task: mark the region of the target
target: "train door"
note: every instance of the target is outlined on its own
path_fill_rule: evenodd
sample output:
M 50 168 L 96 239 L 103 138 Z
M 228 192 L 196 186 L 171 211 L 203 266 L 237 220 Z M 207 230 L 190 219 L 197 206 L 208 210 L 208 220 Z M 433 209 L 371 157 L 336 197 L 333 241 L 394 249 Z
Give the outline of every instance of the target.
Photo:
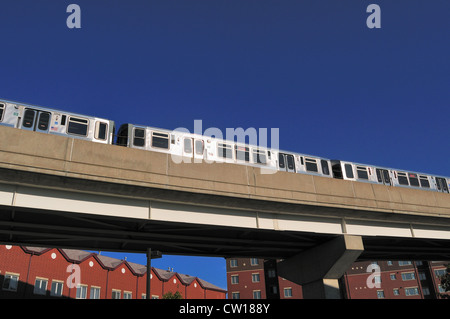
M 279 161 L 278 163 L 280 171 L 295 172 L 295 167 L 294 156 L 290 154 L 280 153 L 279 154 Z
M 27 108 L 25 109 L 22 121 L 22 129 L 41 132 L 47 133 L 48 132 L 51 113 Z
M 183 156 L 195 159 L 203 159 L 204 150 L 204 146 L 203 141 L 204 140 L 187 137 L 186 136 L 183 140 Z
M 191 139 L 193 140 L 194 150 L 193 154 L 194 158 L 194 160 L 202 160 L 204 155 L 205 149 L 204 141 L 201 139 Z
M 391 185 L 391 180 L 389 175 L 389 171 L 385 169 L 383 169 L 377 168 L 376 171 L 377 179 L 379 183 L 383 183 L 385 185 Z
M 438 190 L 441 192 L 445 192 L 448 193 L 449 191 L 448 184 L 447 186 L 446 180 L 445 178 L 435 177 L 436 182 Z

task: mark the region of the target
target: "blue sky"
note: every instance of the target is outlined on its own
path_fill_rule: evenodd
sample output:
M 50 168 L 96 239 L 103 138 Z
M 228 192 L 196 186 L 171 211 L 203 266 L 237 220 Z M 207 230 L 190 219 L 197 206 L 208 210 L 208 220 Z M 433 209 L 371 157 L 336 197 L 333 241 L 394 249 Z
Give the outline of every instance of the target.
M 0 97 L 112 119 L 119 123 L 134 123 L 171 129 L 185 127 L 192 131 L 195 119 L 203 120 L 203 128 L 216 127 L 225 132 L 225 128 L 280 128 L 280 148 L 315 155 L 449 176 L 450 54 L 450 2 L 446 0 L 372 0 L 280 0 L 132 0 L 69 0 L 1 0 L 2 21 L 0 31 Z M 224 259 L 165 257 L 153 264 L 160 268 L 174 267 L 175 271 L 195 275 L 226 288 Z M 367 5 L 377 3 L 381 9 L 381 29 L 370 29 L 366 27 Z M 81 7 L 81 29 L 68 29 L 66 8 L 73 2 Z M 131 261 L 145 263 L 145 255 L 140 255 Z

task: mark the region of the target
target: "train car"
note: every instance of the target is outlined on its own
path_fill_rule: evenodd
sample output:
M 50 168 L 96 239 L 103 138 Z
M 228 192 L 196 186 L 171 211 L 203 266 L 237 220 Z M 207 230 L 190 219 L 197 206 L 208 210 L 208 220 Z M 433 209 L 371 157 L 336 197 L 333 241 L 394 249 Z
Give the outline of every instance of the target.
M 173 131 L 159 128 L 145 126 L 141 126 L 127 123 L 120 126 L 117 133 L 117 145 L 151 151 L 161 152 L 171 154 L 173 159 L 180 162 L 208 162 L 231 163 L 256 166 L 276 169 L 276 164 L 270 150 L 260 147 L 243 144 L 177 130 Z
M 295 173 L 304 173 L 332 177 L 331 172 L 331 165 L 329 160 L 319 157 L 282 151 L 259 146 L 245 144 L 227 140 L 180 131 L 172 131 L 153 127 L 141 126 L 127 123 L 121 126 L 117 133 L 117 145 L 146 150 L 168 153 L 172 155 L 174 160 L 180 162 L 199 162 L 203 161 L 207 162 L 230 163 L 260 167 L 266 169 L 274 171 L 283 171 Z M 270 173 L 270 171 L 265 171 L 265 173 Z
M 427 174 L 402 170 L 388 168 L 370 165 L 337 160 L 333 160 L 331 161 L 334 178 L 364 182 L 368 182 L 386 185 L 386 186 L 405 187 L 449 193 L 450 178 L 438 177 Z
M 202 162 L 220 162 L 254 166 L 269 169 L 268 173 L 278 171 L 316 175 L 333 178 L 362 182 L 374 183 L 397 187 L 405 187 L 450 193 L 450 178 L 408 171 L 338 160 L 330 160 L 325 158 L 251 145 L 175 130 L 169 130 L 131 124 L 124 124 L 119 127 L 115 144 L 132 148 L 171 154 L 174 161 L 191 163 Z M 77 138 L 99 143 L 114 144 L 115 121 L 43 107 L 4 100 L 0 100 L 0 124 L 20 129 Z
M 87 140 L 100 143 L 109 144 L 113 143 L 115 130 L 114 121 L 95 117 L 82 115 L 54 109 L 4 100 L 0 100 L 0 125 L 3 125 L 20 129 L 43 133 L 59 135 Z
M 348 180 L 365 182 L 376 183 L 383 183 L 387 185 L 391 185 L 391 178 L 389 170 L 384 169 L 375 167 L 370 165 L 351 162 L 338 160 L 331 160 L 332 172 L 334 178 Z

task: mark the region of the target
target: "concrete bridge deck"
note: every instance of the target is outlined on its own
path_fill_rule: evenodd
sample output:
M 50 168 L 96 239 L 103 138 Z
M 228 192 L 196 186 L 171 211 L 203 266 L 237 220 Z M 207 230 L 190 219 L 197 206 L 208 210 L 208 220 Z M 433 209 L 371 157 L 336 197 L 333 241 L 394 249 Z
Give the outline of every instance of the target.
M 0 126 L 0 241 L 39 245 L 37 244 L 94 249 L 103 245 L 112 250 L 144 251 L 150 246 L 170 253 L 226 256 L 287 257 L 342 234 L 363 236 L 365 250 L 360 257 L 372 259 L 417 257 L 424 259 L 450 258 L 450 195 L 436 192 L 339 180 L 317 176 L 281 172 L 263 175 L 258 167 L 216 163 L 174 163 L 170 155 L 90 142 Z

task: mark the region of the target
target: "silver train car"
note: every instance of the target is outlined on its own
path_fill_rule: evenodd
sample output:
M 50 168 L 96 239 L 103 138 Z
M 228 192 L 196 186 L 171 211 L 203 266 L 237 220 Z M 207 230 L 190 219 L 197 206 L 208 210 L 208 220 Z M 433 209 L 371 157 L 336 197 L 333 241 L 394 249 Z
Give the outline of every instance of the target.
M 331 162 L 333 173 L 333 177 L 348 180 L 363 182 L 368 182 L 386 185 L 386 186 L 405 187 L 449 193 L 450 178 L 439 176 L 435 176 L 428 174 L 402 170 L 357 163 L 336 160 L 332 160 Z
M 250 165 L 273 170 L 316 175 L 332 178 L 379 184 L 398 187 L 407 187 L 449 193 L 450 185 L 450 178 L 435 176 L 427 174 L 370 165 L 338 160 L 332 160 L 320 157 L 247 145 L 225 140 L 199 135 L 144 126 L 139 126 L 131 124 L 124 124 L 118 129 L 117 144 L 123 146 L 151 151 L 168 153 L 179 158 L 192 159 L 192 163 L 199 160 Z
M 153 127 L 139 126 L 132 124 L 125 124 L 119 127 L 117 134 L 117 144 L 123 146 L 151 151 L 162 152 L 170 154 L 181 161 L 194 163 L 202 161 L 209 162 L 230 163 L 248 165 L 254 166 L 270 170 L 319 175 L 331 177 L 331 170 L 330 161 L 323 158 L 307 155 L 271 149 L 259 146 L 244 144 L 212 137 L 178 131 L 172 131 Z
M 338 179 L 379 184 L 388 186 L 413 188 L 448 193 L 450 192 L 450 178 L 446 177 L 339 160 L 332 160 L 320 157 L 251 145 L 191 133 L 130 124 L 124 124 L 120 126 L 115 137 L 115 125 L 114 121 L 47 108 L 4 100 L 0 100 L 0 124 L 21 129 L 82 139 L 98 143 L 111 144 L 144 150 L 171 154 L 173 161 L 193 163 L 200 162 L 219 162 L 253 166 L 265 169 L 267 173 L 282 171 L 294 173 L 309 174 Z
M 3 125 L 26 130 L 77 138 L 105 144 L 112 144 L 114 140 L 115 125 L 113 121 L 105 119 L 73 113 L 32 105 L 2 100 L 0 100 L 0 125 Z

